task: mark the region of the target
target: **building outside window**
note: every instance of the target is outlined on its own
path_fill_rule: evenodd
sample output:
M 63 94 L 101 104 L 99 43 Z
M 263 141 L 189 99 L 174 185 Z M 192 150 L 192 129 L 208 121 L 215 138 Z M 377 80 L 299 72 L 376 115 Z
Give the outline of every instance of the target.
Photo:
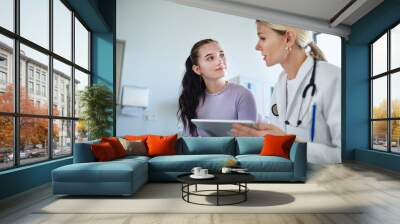
M 7 56 L 3 54 L 0 54 L 0 87 L 2 91 L 4 91 L 6 87 L 7 83 Z
M 34 78 L 34 70 L 32 66 L 29 66 L 28 75 L 29 75 L 29 79 L 33 80 Z
M 1 84 L 5 85 L 7 82 L 7 75 L 4 71 L 0 71 L 0 84 Z
M 40 81 L 40 70 L 36 70 L 36 80 L 39 81 Z
M 46 80 L 46 74 L 44 73 L 43 72 L 41 76 L 42 78 L 42 82 L 44 82 L 45 84 Z
M 40 84 L 36 84 L 36 95 L 40 95 L 41 91 L 40 93 Z
M 42 84 L 42 96 L 44 96 L 45 98 L 46 94 L 46 86 L 43 86 Z
M 29 94 L 34 94 L 34 83 L 31 81 L 29 81 L 28 84 L 28 88 Z
M 7 56 L 2 54 L 0 54 L 0 67 L 6 68 L 7 66 Z

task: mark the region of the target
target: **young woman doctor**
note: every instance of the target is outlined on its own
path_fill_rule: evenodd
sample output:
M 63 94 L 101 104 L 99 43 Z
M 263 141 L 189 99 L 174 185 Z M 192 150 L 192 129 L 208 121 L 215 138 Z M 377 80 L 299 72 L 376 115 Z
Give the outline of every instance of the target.
M 296 141 L 301 141 L 308 142 L 312 141 L 335 147 L 340 147 L 341 143 L 341 94 L 341 83 L 340 79 L 341 73 L 340 68 L 327 62 L 322 52 L 312 41 L 312 32 L 283 25 L 273 24 L 263 21 L 256 21 L 257 27 L 257 34 L 259 38 L 256 48 L 262 55 L 267 66 L 278 64 L 282 65 L 283 71 L 279 77 L 278 81 L 275 85 L 269 109 L 271 114 L 269 123 L 258 123 L 255 128 L 248 127 L 238 124 L 233 125 L 232 133 L 236 136 L 263 136 L 267 134 L 277 135 L 296 134 Z M 306 50 L 309 47 L 311 49 L 309 54 Z

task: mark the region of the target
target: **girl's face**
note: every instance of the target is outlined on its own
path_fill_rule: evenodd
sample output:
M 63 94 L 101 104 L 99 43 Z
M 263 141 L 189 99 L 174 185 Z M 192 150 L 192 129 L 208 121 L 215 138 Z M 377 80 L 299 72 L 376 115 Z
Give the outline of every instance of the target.
M 257 22 L 257 34 L 259 39 L 255 48 L 258 51 L 260 51 L 267 66 L 271 66 L 276 64 L 280 64 L 284 61 L 288 54 L 288 50 L 286 49 L 287 45 L 287 39 L 286 35 L 281 35 L 263 23 Z
M 224 77 L 227 65 L 226 66 L 226 61 L 225 57 L 224 52 L 221 48 L 217 42 L 213 42 L 204 45 L 199 48 L 198 52 L 198 56 L 197 65 L 193 65 L 192 69 L 196 74 L 201 75 L 206 79 L 216 80 Z

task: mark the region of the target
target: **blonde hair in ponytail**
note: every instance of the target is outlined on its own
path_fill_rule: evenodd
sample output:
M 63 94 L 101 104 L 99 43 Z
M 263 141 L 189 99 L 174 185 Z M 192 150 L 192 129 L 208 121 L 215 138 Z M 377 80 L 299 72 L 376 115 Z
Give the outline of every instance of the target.
M 313 42 L 312 33 L 311 31 L 306 30 L 284 25 L 271 23 L 264 21 L 260 20 L 256 20 L 256 23 L 260 23 L 266 25 L 280 34 L 283 34 L 287 31 L 292 31 L 296 33 L 297 35 L 296 44 L 301 48 L 305 50 L 308 47 L 310 47 L 310 53 L 309 53 L 314 59 L 319 60 L 326 61 L 325 55 L 324 54 L 318 46 Z
M 311 48 L 310 54 L 314 59 L 318 60 L 327 61 L 325 56 L 321 49 L 313 42 L 310 42 L 308 46 Z

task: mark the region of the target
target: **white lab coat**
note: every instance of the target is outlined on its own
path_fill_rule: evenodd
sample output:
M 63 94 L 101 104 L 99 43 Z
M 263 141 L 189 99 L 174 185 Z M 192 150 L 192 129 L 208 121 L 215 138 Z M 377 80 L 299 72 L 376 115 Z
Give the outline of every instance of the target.
M 296 135 L 298 140 L 307 142 L 311 142 L 312 105 L 316 104 L 316 116 L 314 142 L 333 147 L 341 147 L 341 71 L 339 67 L 323 61 L 317 61 L 315 77 L 316 91 L 315 95 L 311 99 L 311 88 L 307 91 L 307 95 L 303 102 L 303 108 L 300 114 L 300 118 L 304 116 L 302 123 L 299 127 L 296 127 L 297 119 L 303 92 L 306 86 L 310 81 L 314 59 L 309 55 L 301 66 L 296 77 L 299 81 L 293 98 L 291 102 L 287 102 L 288 108 L 286 108 L 286 88 L 287 74 L 284 72 L 281 73 L 273 91 L 270 108 L 270 122 L 288 133 Z M 272 106 L 277 103 L 278 117 L 272 113 Z M 289 120 L 290 125 L 285 125 L 285 120 Z M 310 105 L 308 102 L 311 100 Z

